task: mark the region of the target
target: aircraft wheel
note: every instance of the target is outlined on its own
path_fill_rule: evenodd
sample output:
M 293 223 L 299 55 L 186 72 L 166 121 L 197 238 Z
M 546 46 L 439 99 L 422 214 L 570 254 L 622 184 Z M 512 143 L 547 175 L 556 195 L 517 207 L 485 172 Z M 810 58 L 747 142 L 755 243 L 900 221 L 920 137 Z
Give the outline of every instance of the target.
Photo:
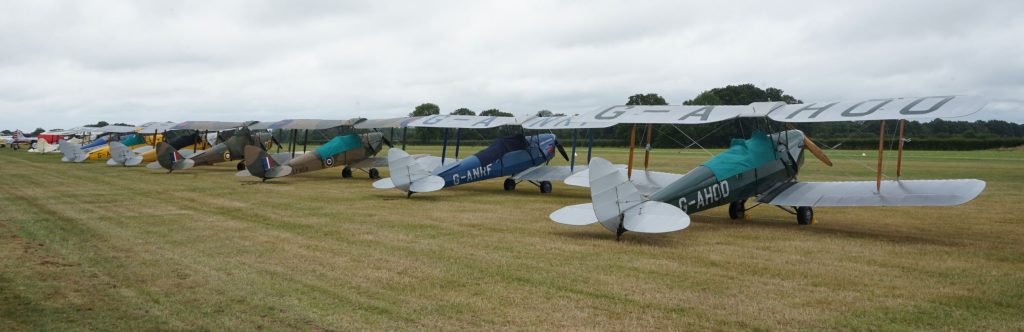
M 541 193 L 548 193 L 552 192 L 552 185 L 550 181 L 541 181 L 540 184 L 540 189 Z
M 351 168 L 347 167 L 346 167 L 342 169 L 341 176 L 344 178 L 351 178 L 352 176 L 352 172 Z
M 741 201 L 735 201 L 729 204 L 729 217 L 734 220 L 743 219 L 745 214 L 745 204 L 746 200 L 745 199 Z
M 379 172 L 379 170 L 375 168 L 370 168 L 368 172 L 371 179 L 379 179 L 381 178 Z
M 30 149 L 36 149 L 37 145 L 37 143 L 35 142 L 31 142 L 30 145 Z
M 813 208 L 805 206 L 803 207 L 798 207 L 796 212 L 798 224 L 803 225 L 808 225 L 812 223 L 813 219 Z
M 503 186 L 505 191 L 510 191 L 515 190 L 516 186 L 516 182 L 511 178 L 507 178 L 504 182 Z
M 236 168 L 238 171 L 245 170 L 246 168 L 244 162 L 245 161 L 240 161 L 236 166 Z

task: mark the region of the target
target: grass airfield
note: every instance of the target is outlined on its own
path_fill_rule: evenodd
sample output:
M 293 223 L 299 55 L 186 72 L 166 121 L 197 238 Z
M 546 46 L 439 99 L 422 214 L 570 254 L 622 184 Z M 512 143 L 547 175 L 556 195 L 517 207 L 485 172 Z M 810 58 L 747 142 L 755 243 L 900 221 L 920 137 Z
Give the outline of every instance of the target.
M 236 176 L 233 163 L 167 174 L 151 169 L 110 167 L 95 161 L 78 164 L 60 163 L 58 154 L 41 155 L 0 148 L 0 330 L 133 329 L 273 330 L 434 329 L 628 330 L 639 329 L 863 329 L 1024 330 L 1024 220 L 1017 205 L 1024 199 L 1024 151 L 906 152 L 903 178 L 980 178 L 988 183 L 983 195 L 964 206 L 936 208 L 816 208 L 817 226 L 797 226 L 795 217 L 768 205 L 755 208 L 748 222 L 729 221 L 725 206 L 695 214 L 688 230 L 662 235 L 626 234 L 621 243 L 599 226 L 573 227 L 552 223 L 546 216 L 561 206 L 589 202 L 588 191 L 555 182 L 554 193 L 541 195 L 536 187 L 522 182 L 515 192 L 503 192 L 500 178 L 407 198 L 398 190 L 374 190 L 364 172 L 351 179 L 340 179 L 340 167 L 261 183 Z M 874 151 L 829 151 L 836 167 L 828 169 L 809 156 L 801 180 L 873 180 Z M 653 152 L 651 169 L 684 173 L 710 156 L 701 150 L 660 150 Z M 595 154 L 624 164 L 626 149 L 595 149 Z M 887 152 L 887 175 L 895 174 L 894 152 Z M 410 152 L 439 154 L 440 147 L 414 147 Z M 478 148 L 463 148 L 463 156 Z

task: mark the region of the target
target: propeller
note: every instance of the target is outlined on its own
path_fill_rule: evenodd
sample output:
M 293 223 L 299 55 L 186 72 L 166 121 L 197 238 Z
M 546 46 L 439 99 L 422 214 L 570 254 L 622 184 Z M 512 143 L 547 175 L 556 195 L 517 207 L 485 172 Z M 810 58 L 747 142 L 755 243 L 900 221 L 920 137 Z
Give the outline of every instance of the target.
M 556 140 L 555 143 L 556 148 L 566 161 L 570 161 L 570 159 L 563 146 Z
M 804 145 L 807 150 L 811 152 L 814 156 L 826 165 L 831 167 L 833 164 L 831 161 L 819 147 L 805 135 L 804 140 Z
M 392 148 L 394 147 L 392 143 L 385 137 L 381 136 L 382 140 L 382 142 L 390 148 Z

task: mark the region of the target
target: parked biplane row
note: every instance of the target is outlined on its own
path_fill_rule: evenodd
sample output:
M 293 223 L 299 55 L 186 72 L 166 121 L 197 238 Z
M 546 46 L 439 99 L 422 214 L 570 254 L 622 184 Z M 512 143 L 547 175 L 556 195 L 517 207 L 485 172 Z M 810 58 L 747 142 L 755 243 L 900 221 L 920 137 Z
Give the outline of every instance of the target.
M 352 177 L 353 170 L 364 170 L 379 189 L 397 189 L 407 196 L 494 178 L 504 178 L 503 189 L 512 190 L 523 181 L 537 186 L 542 194 L 552 192 L 552 181 L 562 181 L 570 185 L 589 187 L 592 202 L 564 207 L 550 214 L 552 221 L 569 225 L 599 224 L 619 237 L 625 232 L 660 233 L 682 230 L 689 225 L 689 214 L 728 204 L 731 219 L 744 218 L 748 202 L 777 206 L 795 215 L 799 224 L 814 223 L 814 207 L 859 206 L 948 206 L 966 203 L 979 195 L 986 185 L 981 180 L 901 180 L 904 120 L 960 117 L 975 113 L 986 105 L 984 98 L 964 96 L 937 96 L 933 97 L 873 99 L 860 101 L 801 104 L 762 102 L 739 106 L 613 106 L 580 115 L 530 118 L 448 115 L 386 119 L 320 120 L 286 120 L 272 123 L 191 121 L 180 123 L 151 123 L 135 128 L 99 128 L 105 135 L 86 144 L 67 137 L 57 144 L 65 162 L 105 159 L 108 165 L 131 167 L 148 161 L 147 167 L 171 172 L 236 160 L 239 176 L 253 176 L 264 181 L 343 165 L 342 177 Z M 834 182 L 806 182 L 797 180 L 807 152 L 829 167 L 833 163 L 806 133 L 792 128 L 791 123 L 881 120 L 877 177 L 872 181 Z M 764 123 L 748 137 L 733 139 L 731 147 L 684 174 L 648 171 L 652 124 L 689 125 L 741 119 L 760 118 Z M 623 124 L 632 125 L 627 165 L 614 165 L 604 159 L 591 156 L 592 139 L 588 139 L 585 167 L 576 166 L 577 133 Z M 441 157 L 405 153 L 405 128 L 438 128 L 445 131 Z M 490 146 L 459 160 L 461 131 L 502 127 L 515 125 L 522 133 L 495 139 Z M 882 180 L 881 174 L 886 120 L 900 122 L 896 180 Z M 348 128 L 366 132 L 340 134 L 311 151 L 306 151 L 309 132 L 334 128 Z M 634 168 L 637 125 L 647 126 L 643 169 Z M 403 147 L 395 147 L 381 130 L 402 129 Z M 572 153 L 567 153 L 554 132 L 571 131 Z M 55 152 L 56 148 L 44 139 L 32 149 L 41 153 Z M 454 158 L 447 157 L 449 131 L 455 129 Z M 557 154 L 569 161 L 569 166 L 548 165 Z M 290 133 L 289 145 L 281 145 L 274 133 Z M 380 179 L 380 167 L 387 167 L 391 177 Z M 303 131 L 303 150 L 298 150 L 298 132 Z M 387 145 L 386 157 L 378 157 Z

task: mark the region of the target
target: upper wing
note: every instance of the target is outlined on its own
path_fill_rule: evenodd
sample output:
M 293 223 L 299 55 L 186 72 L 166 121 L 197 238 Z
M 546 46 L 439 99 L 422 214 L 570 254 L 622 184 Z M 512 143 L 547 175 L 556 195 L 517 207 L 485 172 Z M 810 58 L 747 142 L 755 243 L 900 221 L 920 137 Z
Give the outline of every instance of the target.
M 408 123 L 407 127 L 456 128 L 471 128 L 476 129 L 491 128 L 506 125 L 513 125 L 518 124 L 516 118 L 512 117 L 480 116 L 458 115 L 434 115 L 417 119 Z
M 840 182 L 794 182 L 781 185 L 759 198 L 758 202 L 784 206 L 947 206 L 963 204 L 977 197 L 985 187 L 985 181 L 970 179 L 959 179 L 957 180 L 914 180 L 882 181 L 880 191 L 876 191 L 876 183 L 872 181 Z
M 786 104 L 769 113 L 769 117 L 774 120 L 784 122 L 820 122 L 910 119 L 949 118 L 970 115 L 982 109 L 987 103 L 986 99 L 974 96 L 933 96 L 929 97 L 869 99 L 860 101 L 801 104 Z
M 537 130 L 566 129 L 606 128 L 615 125 L 617 122 L 605 121 L 601 122 L 584 120 L 582 117 L 574 116 L 554 116 L 552 117 L 535 117 L 525 120 L 521 124 L 524 129 Z

